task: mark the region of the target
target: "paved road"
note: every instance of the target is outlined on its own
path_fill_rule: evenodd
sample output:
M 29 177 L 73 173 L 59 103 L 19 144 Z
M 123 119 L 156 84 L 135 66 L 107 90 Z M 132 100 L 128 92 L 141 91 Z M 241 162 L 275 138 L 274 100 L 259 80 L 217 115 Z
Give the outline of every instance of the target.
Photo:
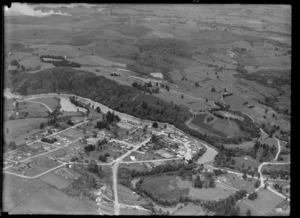
M 171 158 L 169 159 L 162 159 L 148 160 L 142 160 L 128 161 L 123 161 L 120 163 L 129 163 L 129 164 L 133 163 L 137 163 L 152 162 L 159 162 L 166 161 L 179 160 L 184 158 Z
M 275 139 L 277 142 L 278 147 L 278 151 L 274 159 L 274 161 L 277 161 L 279 155 L 281 151 L 281 147 L 280 142 L 276 137 Z
M 24 178 L 31 179 L 37 178 L 52 171 L 57 169 L 67 164 L 65 163 L 62 164 L 56 167 L 46 171 L 38 175 L 30 177 L 31 176 L 26 176 L 10 172 L 6 171 L 4 171 L 5 173 L 10 174 Z
M 119 215 L 120 213 L 120 205 L 118 200 L 117 183 L 117 176 L 118 168 L 120 163 L 125 157 L 129 155 L 133 152 L 137 150 L 144 144 L 150 141 L 151 139 L 151 137 L 136 145 L 134 145 L 134 148 L 128 151 L 123 155 L 115 160 L 112 164 L 113 164 L 112 168 L 113 180 L 114 198 L 114 209 L 115 215 Z M 129 144 L 130 145 L 129 143 L 125 143 L 125 144 Z M 116 141 L 118 141 L 117 139 Z M 120 142 L 122 142 L 121 140 Z
M 265 165 L 271 164 L 276 165 L 290 164 L 290 162 L 283 163 L 281 162 L 263 162 L 258 168 L 258 172 L 260 175 L 260 179 L 261 183 L 260 187 L 259 187 L 254 191 L 258 191 L 261 188 L 265 186 L 264 181 L 263 175 L 261 171 L 262 167 Z M 281 151 L 280 141 L 275 137 L 274 138 L 277 142 L 278 146 L 278 150 L 276 156 L 275 155 L 274 161 L 277 161 L 279 155 Z M 277 195 L 283 198 L 286 198 L 286 196 L 283 195 L 272 188 L 271 187 L 267 187 L 268 189 Z M 260 130 L 263 134 L 268 135 L 263 131 L 260 127 Z M 254 119 L 250 116 L 246 114 L 246 115 L 252 119 L 253 123 L 254 123 Z M 290 201 L 289 197 L 288 200 L 289 201 Z

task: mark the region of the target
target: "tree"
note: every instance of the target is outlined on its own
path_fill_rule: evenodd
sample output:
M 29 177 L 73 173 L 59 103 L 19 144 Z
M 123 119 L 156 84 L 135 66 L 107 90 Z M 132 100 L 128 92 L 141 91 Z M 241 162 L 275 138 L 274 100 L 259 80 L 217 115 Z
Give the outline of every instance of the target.
M 106 162 L 107 160 L 107 156 L 105 155 L 100 155 L 98 159 L 98 160 L 102 162 Z
M 158 128 L 158 123 L 156 122 L 155 121 L 152 125 L 153 128 Z
M 45 125 L 46 124 L 42 123 L 40 125 L 40 129 L 44 129 Z
M 11 141 L 8 146 L 10 150 L 15 150 L 17 147 L 15 143 L 16 142 Z
M 16 60 L 12 60 L 11 63 L 12 66 L 19 66 L 19 62 Z
M 242 177 L 245 181 L 247 177 L 246 171 L 245 170 Z
M 251 216 L 251 210 L 249 208 L 246 213 L 246 216 Z
M 249 194 L 248 199 L 253 201 L 254 200 L 258 197 L 257 193 L 255 192 L 251 192 L 253 193 Z
M 101 113 L 101 109 L 98 107 L 97 106 L 96 111 L 97 113 Z
M 254 185 L 255 188 L 258 188 L 259 187 L 261 183 L 260 180 L 257 180 Z

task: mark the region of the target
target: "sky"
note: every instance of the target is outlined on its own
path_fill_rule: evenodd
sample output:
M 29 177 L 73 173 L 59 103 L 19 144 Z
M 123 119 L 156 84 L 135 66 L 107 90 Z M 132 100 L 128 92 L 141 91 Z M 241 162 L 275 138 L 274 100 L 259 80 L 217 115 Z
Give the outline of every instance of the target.
M 59 12 L 55 12 L 51 10 L 46 12 L 38 11 L 33 10 L 35 6 L 26 4 L 24 3 L 12 3 L 11 5 L 11 9 L 6 6 L 4 6 L 5 15 L 20 15 L 35 16 L 39 17 L 53 15 L 51 14 L 69 15 Z

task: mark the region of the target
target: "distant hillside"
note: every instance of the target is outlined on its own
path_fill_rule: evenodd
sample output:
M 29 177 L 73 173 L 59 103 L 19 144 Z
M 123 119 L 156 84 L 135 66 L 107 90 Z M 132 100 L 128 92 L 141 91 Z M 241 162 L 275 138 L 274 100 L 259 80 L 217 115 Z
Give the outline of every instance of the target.
M 252 138 L 246 137 L 222 138 L 220 137 L 210 136 L 191 129 L 186 126 L 185 123 L 192 115 L 189 111 L 187 107 L 181 106 L 171 103 L 169 103 L 154 96 L 143 94 L 143 92 L 135 88 L 129 86 L 121 85 L 114 81 L 101 76 L 97 76 L 90 72 L 64 67 L 57 67 L 55 68 L 47 69 L 34 74 L 20 73 L 15 74 L 12 78 L 12 89 L 13 91 L 23 95 L 59 92 L 73 94 L 94 100 L 103 104 L 115 110 L 129 114 L 139 118 L 168 123 L 173 125 L 182 130 L 209 143 L 218 147 L 225 143 L 234 143 L 236 144 Z

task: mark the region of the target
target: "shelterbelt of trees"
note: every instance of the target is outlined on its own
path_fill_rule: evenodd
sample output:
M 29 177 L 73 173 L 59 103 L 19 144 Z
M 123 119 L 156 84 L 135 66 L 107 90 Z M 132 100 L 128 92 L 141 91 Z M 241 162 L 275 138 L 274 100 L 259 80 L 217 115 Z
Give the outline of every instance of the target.
M 113 109 L 139 118 L 168 123 L 173 125 L 179 129 L 193 136 L 205 141 L 219 148 L 223 143 L 234 143 L 236 144 L 251 139 L 251 131 L 248 135 L 231 138 L 224 138 L 203 134 L 186 126 L 185 123 L 192 115 L 186 107 L 167 102 L 149 94 L 144 94 L 142 91 L 130 86 L 122 85 L 114 81 L 102 76 L 98 76 L 90 72 L 64 67 L 58 67 L 54 68 L 43 70 L 34 74 L 29 74 L 22 72 L 15 74 L 11 77 L 12 90 L 22 95 L 34 94 L 57 93 L 68 93 L 91 99 L 94 101 L 99 102 Z M 247 125 L 251 125 L 251 123 L 247 123 Z M 250 130 L 252 128 L 244 128 Z

